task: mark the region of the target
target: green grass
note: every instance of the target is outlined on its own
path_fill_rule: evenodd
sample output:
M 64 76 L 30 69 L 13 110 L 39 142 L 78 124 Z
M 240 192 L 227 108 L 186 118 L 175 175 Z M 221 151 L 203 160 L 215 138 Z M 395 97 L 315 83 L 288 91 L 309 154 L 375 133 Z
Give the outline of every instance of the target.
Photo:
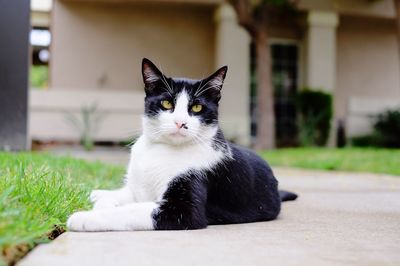
M 313 169 L 350 171 L 381 173 L 395 175 L 400 175 L 400 149 L 385 149 L 363 148 L 328 149 L 318 148 L 291 148 L 289 149 L 281 149 L 261 152 L 261 155 L 272 165 Z
M 65 223 L 68 216 L 75 211 L 89 208 L 88 195 L 93 188 L 111 188 L 119 186 L 122 182 L 123 168 L 110 166 L 99 163 L 93 163 L 66 157 L 54 157 L 49 155 L 26 153 L 15 154 L 11 153 L 0 153 L 0 247 L 2 252 L 0 256 L 0 265 L 11 262 L 21 256 L 37 243 L 48 241 L 50 235 L 56 229 L 62 232 L 65 227 Z
M 0 250 L 0 264 L 13 262 L 23 255 L 36 244 L 48 241 L 52 234 L 63 231 L 67 217 L 74 211 L 89 208 L 88 196 L 90 191 L 95 188 L 114 188 L 122 184 L 123 168 L 110 166 L 100 163 L 93 163 L 66 157 L 55 157 L 43 154 L 25 153 L 0 153 Z M 315 169 L 371 172 L 391 174 L 400 176 L 400 150 L 352 148 L 340 149 L 296 148 L 292 149 L 284 149 L 262 152 L 262 156 L 273 165 Z

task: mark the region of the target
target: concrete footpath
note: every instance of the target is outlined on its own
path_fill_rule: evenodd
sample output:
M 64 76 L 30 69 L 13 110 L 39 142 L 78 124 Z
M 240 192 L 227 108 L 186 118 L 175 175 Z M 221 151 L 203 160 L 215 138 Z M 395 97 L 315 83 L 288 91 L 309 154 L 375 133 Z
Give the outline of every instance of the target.
M 33 250 L 18 266 L 83 265 L 149 265 L 188 265 L 192 266 L 203 265 L 377 265 L 400 265 L 400 178 L 381 175 L 344 173 L 322 172 L 276 168 L 275 172 L 280 181 L 281 187 L 299 193 L 300 197 L 294 202 L 284 203 L 281 215 L 278 220 L 258 223 L 221 226 L 211 226 L 205 230 L 187 231 L 159 231 L 88 233 L 65 233 L 51 243 L 41 245 Z

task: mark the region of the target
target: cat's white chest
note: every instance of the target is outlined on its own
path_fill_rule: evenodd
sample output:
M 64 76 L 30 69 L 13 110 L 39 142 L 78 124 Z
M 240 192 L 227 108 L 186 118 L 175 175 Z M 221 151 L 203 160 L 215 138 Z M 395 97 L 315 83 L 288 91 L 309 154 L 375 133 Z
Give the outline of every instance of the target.
M 135 200 L 139 202 L 144 201 L 157 201 L 161 200 L 163 195 L 172 179 L 186 172 L 191 169 L 196 170 L 211 168 L 222 159 L 223 155 L 221 151 L 216 151 L 209 145 L 190 145 L 178 147 L 164 144 L 159 144 L 149 143 L 142 135 L 132 148 L 131 157 L 128 169 L 128 173 L 126 178 L 127 184 L 131 189 L 134 195 Z

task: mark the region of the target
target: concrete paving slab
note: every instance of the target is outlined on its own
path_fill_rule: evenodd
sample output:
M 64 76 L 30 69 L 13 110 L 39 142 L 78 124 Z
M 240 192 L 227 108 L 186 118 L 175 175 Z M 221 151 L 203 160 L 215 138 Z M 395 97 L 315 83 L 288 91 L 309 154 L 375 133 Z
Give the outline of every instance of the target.
M 152 231 L 89 233 L 65 233 L 49 244 L 40 245 L 18 264 L 19 266 L 76 265 L 175 265 L 228 265 L 232 266 L 237 265 L 400 265 L 400 178 L 380 175 L 321 172 L 278 168 L 274 170 L 280 178 L 281 187 L 298 192 L 300 196 L 297 201 L 284 203 L 280 217 L 276 221 L 247 224 L 219 226 L 211 226 L 205 230 L 187 231 Z

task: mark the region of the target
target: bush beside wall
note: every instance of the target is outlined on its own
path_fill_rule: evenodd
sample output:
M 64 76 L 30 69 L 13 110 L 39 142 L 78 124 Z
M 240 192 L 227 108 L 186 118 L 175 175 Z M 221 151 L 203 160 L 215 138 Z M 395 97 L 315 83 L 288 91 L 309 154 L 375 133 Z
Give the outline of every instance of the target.
M 400 148 L 400 109 L 395 110 L 388 110 L 384 112 L 379 114 L 374 118 L 374 122 L 373 127 L 374 129 L 372 134 L 363 136 L 360 136 L 352 138 L 352 145 L 355 146 L 362 147 L 371 146 L 393 148 Z
M 299 92 L 297 98 L 297 104 L 300 115 L 300 126 L 299 139 L 302 146 L 323 146 L 327 143 L 329 136 L 333 111 L 332 102 L 332 95 L 328 93 L 319 90 L 315 90 L 308 88 L 306 88 Z

